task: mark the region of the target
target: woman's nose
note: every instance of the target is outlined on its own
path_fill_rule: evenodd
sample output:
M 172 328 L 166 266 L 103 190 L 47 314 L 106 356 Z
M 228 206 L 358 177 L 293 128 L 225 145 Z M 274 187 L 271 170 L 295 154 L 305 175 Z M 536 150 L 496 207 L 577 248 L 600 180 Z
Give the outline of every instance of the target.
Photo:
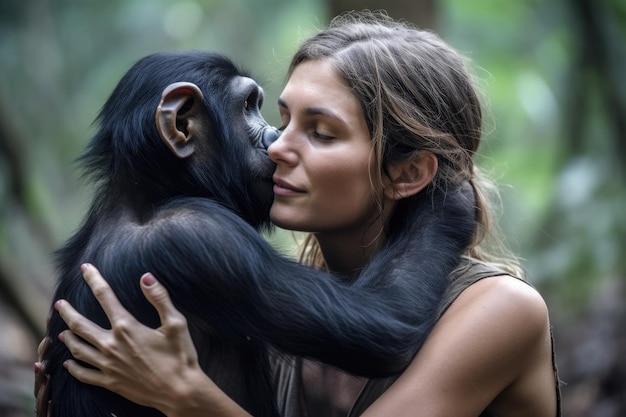
M 293 149 L 290 138 L 291 133 L 287 128 L 282 131 L 276 140 L 275 140 L 268 146 L 267 150 L 269 158 L 276 164 L 281 163 L 294 164 L 297 159 L 297 156 Z

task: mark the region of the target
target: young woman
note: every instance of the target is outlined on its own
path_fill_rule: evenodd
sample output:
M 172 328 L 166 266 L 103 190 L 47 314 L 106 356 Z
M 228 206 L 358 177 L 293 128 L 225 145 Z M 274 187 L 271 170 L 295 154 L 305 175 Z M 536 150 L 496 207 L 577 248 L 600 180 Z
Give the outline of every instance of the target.
M 488 207 L 472 160 L 481 138 L 481 107 L 462 57 L 435 35 L 392 20 L 383 15 L 353 13 L 336 18 L 327 29 L 303 43 L 290 65 L 288 82 L 278 101 L 283 127 L 282 136 L 268 148 L 269 157 L 277 164 L 271 220 L 282 228 L 310 232 L 302 259 L 352 280 L 387 240 L 386 226 L 397 214 L 395 209 L 402 200 L 434 187 L 445 189 L 467 180 L 472 184 L 481 217 L 475 240 L 458 269 L 453 273 L 440 310 L 439 320 L 408 368 L 399 377 L 367 381 L 323 364 L 299 358 L 289 358 L 276 362 L 276 386 L 281 413 L 286 416 L 443 416 L 554 417 L 560 415 L 558 386 L 552 351 L 552 340 L 546 305 L 540 295 L 521 279 L 516 261 L 494 256 L 485 249 L 484 239 L 490 230 Z M 95 268 L 85 264 L 83 274 L 112 321 L 113 331 L 100 329 L 61 300 L 55 306 L 71 328 L 59 336 L 72 353 L 97 369 L 87 368 L 69 360 L 67 370 L 81 381 L 110 389 L 138 403 L 156 408 L 170 417 L 248 415 L 202 373 L 182 315 L 174 308 L 165 290 L 150 273 L 141 278 L 142 289 L 161 315 L 162 326 L 154 331 L 138 323 L 122 307 Z M 76 335 L 94 343 L 98 349 L 82 343 Z

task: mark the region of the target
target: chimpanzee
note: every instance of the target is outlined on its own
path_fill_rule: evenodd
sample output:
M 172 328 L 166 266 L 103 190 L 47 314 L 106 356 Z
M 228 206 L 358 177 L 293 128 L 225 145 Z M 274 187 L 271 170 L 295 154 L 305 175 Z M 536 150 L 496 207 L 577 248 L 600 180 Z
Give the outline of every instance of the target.
M 269 226 L 268 214 L 272 201 L 272 175 L 274 168 L 265 148 L 279 135 L 260 115 L 263 90 L 223 55 L 195 50 L 153 54 L 138 61 L 120 81 L 98 116 L 99 129 L 80 159 L 95 187 L 95 196 L 84 223 L 57 253 L 58 285 L 53 299 L 66 298 L 76 309 L 105 328 L 111 326 L 80 274 L 79 265 L 87 261 L 98 267 L 126 308 L 146 325 L 159 326 L 158 314 L 141 293 L 137 277 L 151 270 L 167 288 L 176 306 L 186 315 L 203 367 L 216 383 L 255 416 L 278 416 L 270 383 L 268 353 L 274 351 L 314 358 L 363 376 L 384 376 L 401 371 L 417 351 L 433 324 L 435 310 L 449 275 L 472 238 L 475 222 L 473 195 L 469 186 L 443 192 L 429 189 L 402 203 L 394 240 L 372 261 L 353 284 L 342 282 L 330 275 L 301 265 L 276 253 L 258 231 Z M 55 337 L 67 327 L 56 311 L 52 313 L 47 333 L 52 341 L 45 352 L 46 371 L 51 377 L 50 395 L 53 417 L 85 416 L 96 417 L 157 416 L 161 413 L 130 402 L 106 390 L 77 382 L 61 366 L 71 354 Z

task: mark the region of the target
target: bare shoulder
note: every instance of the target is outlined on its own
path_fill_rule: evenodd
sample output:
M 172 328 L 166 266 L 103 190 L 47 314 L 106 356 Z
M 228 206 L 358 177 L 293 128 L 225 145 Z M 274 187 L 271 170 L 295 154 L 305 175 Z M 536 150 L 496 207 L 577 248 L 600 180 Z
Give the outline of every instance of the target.
M 511 352 L 520 349 L 526 349 L 544 340 L 546 335 L 549 331 L 549 314 L 547 305 L 543 298 L 535 288 L 523 281 L 508 275 L 501 275 L 480 280 L 463 291 L 441 318 L 438 325 L 452 331 L 445 334 L 450 335 L 455 335 L 454 329 L 464 328 L 463 334 L 470 334 L 488 336 L 492 344 L 500 344 L 504 347 L 508 346 Z M 471 340 L 480 340 L 480 338 L 471 337 Z
M 465 289 L 441 318 L 433 334 L 433 338 L 438 348 L 447 343 L 461 343 L 464 347 L 455 353 L 475 363 L 490 364 L 500 371 L 499 377 L 512 382 L 537 364 L 549 357 L 550 347 L 550 336 L 549 313 L 546 303 L 538 291 L 527 283 L 511 276 L 503 275 L 483 279 Z
M 409 367 L 381 399 L 374 404 L 371 415 L 477 416 L 487 408 L 502 415 L 555 415 L 543 411 L 534 413 L 537 404 L 549 404 L 544 408 L 551 409 L 554 383 L 551 365 L 549 320 L 547 306 L 541 295 L 529 284 L 508 275 L 501 275 L 480 280 L 463 291 L 442 316 Z M 402 411 L 422 409 L 421 415 Z
M 529 313 L 536 313 L 542 315 L 547 314 L 547 307 L 543 298 L 537 290 L 528 283 L 517 278 L 507 275 L 500 275 L 492 277 L 485 278 L 470 286 L 460 294 L 457 304 L 488 303 L 491 307 L 498 308 L 504 307 L 515 310 L 520 309 Z

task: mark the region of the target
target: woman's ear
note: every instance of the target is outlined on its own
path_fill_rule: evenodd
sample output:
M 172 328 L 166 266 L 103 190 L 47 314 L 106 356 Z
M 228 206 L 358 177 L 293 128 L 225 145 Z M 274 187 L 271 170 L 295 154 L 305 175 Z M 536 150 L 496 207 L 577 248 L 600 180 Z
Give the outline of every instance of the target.
M 384 196 L 392 200 L 398 200 L 415 195 L 431 183 L 438 169 L 438 162 L 437 158 L 432 152 L 426 151 L 419 151 L 415 157 L 409 160 L 395 163 L 389 166 L 387 171 L 388 173 L 384 181 Z

